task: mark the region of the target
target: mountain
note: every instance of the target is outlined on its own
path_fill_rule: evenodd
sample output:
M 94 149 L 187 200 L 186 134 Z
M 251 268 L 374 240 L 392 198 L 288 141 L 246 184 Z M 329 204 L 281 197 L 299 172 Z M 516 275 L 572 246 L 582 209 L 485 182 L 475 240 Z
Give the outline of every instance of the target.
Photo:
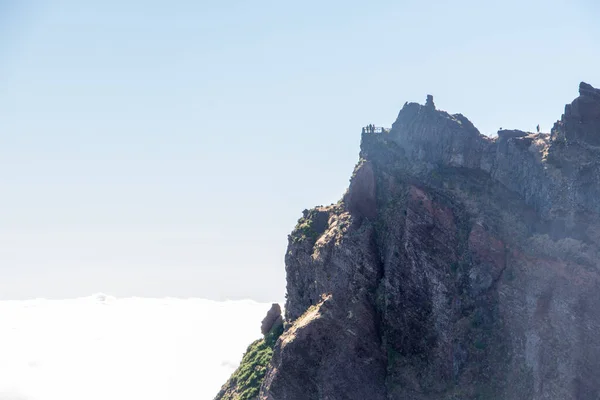
M 284 331 L 274 345 L 257 400 L 361 400 L 405 399 L 600 400 L 600 167 L 600 90 L 581 82 L 577 99 L 565 107 L 565 112 L 549 134 L 500 129 L 497 139 L 483 136 L 465 116 L 437 110 L 430 95 L 425 104 L 405 103 L 391 129 L 363 130 L 359 161 L 352 175 L 348 191 L 338 204 L 306 210 L 290 237 L 286 255 L 287 289 Z

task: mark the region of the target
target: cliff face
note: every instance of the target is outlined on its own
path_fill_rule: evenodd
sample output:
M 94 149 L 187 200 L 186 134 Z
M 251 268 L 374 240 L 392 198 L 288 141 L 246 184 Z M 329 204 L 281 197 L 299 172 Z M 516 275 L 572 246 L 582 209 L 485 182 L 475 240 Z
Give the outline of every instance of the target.
M 496 139 L 485 137 L 463 116 L 437 110 L 430 98 L 424 106 L 413 103 L 404 105 L 390 131 L 362 134 L 360 158 L 347 192 L 339 204 L 307 210 L 290 236 L 286 260 L 287 283 L 286 328 L 277 343 L 258 398 L 272 400 L 329 399 L 505 399 L 600 400 L 600 198 L 600 91 L 582 82 L 579 97 L 569 104 L 550 134 L 500 130 Z

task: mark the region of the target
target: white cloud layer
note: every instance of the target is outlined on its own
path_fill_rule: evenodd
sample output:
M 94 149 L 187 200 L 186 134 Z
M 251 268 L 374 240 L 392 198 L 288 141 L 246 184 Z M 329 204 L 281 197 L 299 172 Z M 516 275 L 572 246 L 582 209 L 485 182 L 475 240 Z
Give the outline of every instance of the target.
M 237 365 L 248 344 L 260 336 L 260 323 L 271 304 L 242 301 L 217 302 L 200 299 L 173 299 L 127 298 L 119 299 L 99 294 L 86 298 L 63 300 L 0 301 L 0 400 L 172 400 L 211 400 Z

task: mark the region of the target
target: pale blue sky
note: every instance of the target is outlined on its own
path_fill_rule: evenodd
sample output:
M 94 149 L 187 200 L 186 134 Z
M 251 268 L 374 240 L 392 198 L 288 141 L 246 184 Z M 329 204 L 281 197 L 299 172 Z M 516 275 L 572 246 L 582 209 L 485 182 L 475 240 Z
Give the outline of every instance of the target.
M 565 103 L 576 97 L 580 79 L 600 87 L 600 8 L 596 0 L 470 1 L 229 1 L 0 1 L 0 298 L 75 297 L 102 291 L 118 296 L 193 296 L 211 298 L 251 298 L 262 301 L 283 299 L 285 287 L 284 255 L 288 235 L 304 208 L 337 201 L 344 191 L 358 154 L 361 126 L 371 123 L 390 126 L 405 100 L 423 102 L 427 93 L 433 94 L 438 108 L 465 114 L 483 133 L 493 134 L 499 127 L 533 129 L 538 122 L 545 131 L 559 118 Z

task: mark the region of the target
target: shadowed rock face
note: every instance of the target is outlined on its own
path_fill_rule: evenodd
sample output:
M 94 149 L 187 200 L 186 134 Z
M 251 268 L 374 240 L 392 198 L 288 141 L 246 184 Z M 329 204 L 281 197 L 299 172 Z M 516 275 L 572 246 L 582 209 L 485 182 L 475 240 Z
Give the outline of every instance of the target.
M 265 317 L 261 323 L 261 332 L 264 336 L 268 334 L 275 326 L 283 324 L 281 313 L 281 308 L 278 303 L 273 303 L 272 306 Z
M 565 113 L 561 120 L 555 128 L 565 127 L 567 129 L 559 129 L 559 132 L 564 134 L 562 138 L 584 142 L 596 146 L 600 146 L 600 90 L 593 88 L 591 85 L 581 82 L 579 89 L 580 96 L 574 100 L 571 104 L 565 107 Z
M 286 330 L 277 342 L 259 397 L 271 400 L 327 399 L 413 399 L 598 400 L 600 396 L 600 186 L 600 91 L 582 82 L 579 97 L 572 102 L 549 134 L 502 130 L 496 140 L 483 136 L 464 116 L 436 110 L 431 97 L 425 106 L 413 103 L 404 105 L 390 132 L 363 134 L 360 157 L 347 193 L 339 204 L 308 211 L 290 237 L 286 258 L 287 285 Z

